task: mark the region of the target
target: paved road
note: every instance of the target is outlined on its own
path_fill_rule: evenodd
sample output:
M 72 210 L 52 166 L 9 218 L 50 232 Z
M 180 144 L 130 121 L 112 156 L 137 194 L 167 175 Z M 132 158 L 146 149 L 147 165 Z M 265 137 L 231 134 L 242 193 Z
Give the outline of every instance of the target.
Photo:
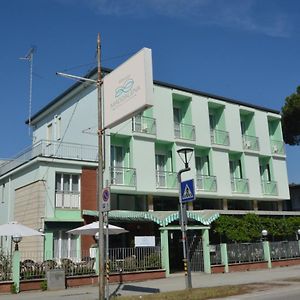
M 286 299 L 284 300 L 300 299 L 300 288 L 298 288 L 299 282 L 295 281 L 286 281 L 287 278 L 300 278 L 300 266 L 277 268 L 269 270 L 263 270 L 243 272 L 239 272 L 224 274 L 214 274 L 192 273 L 192 279 L 193 287 L 207 287 L 242 284 L 255 283 L 268 283 L 275 286 L 270 292 L 274 291 L 272 298 L 261 298 L 265 297 L 262 292 L 257 292 L 253 294 L 228 298 L 237 300 L 240 299 Z M 110 286 L 110 293 L 114 292 L 121 295 L 143 295 L 151 293 L 155 293 L 168 291 L 183 290 L 185 286 L 184 274 L 176 274 L 164 279 L 150 280 L 142 282 L 126 283 L 119 285 L 114 284 Z M 39 291 L 27 292 L 22 292 L 17 295 L 0 295 L 0 300 L 33 300 L 38 299 L 47 300 L 62 299 L 83 300 L 94 300 L 98 298 L 98 288 L 94 286 L 86 286 L 77 288 L 70 288 L 66 290 L 58 291 L 49 291 L 43 292 Z M 279 293 L 289 291 L 292 298 L 288 298 Z M 291 285 L 289 286 L 282 286 L 278 290 L 278 284 Z

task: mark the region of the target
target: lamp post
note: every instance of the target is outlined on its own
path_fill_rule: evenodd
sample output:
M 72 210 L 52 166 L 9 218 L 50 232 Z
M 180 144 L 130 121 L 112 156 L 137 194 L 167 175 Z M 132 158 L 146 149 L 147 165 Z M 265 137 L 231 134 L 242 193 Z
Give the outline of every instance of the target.
M 192 156 L 193 150 L 192 148 L 182 148 L 176 151 L 184 164 L 184 169 L 179 170 L 178 174 L 177 172 L 177 176 L 179 187 L 179 205 L 180 222 L 182 235 L 183 253 L 183 257 L 185 276 L 186 289 L 188 289 L 192 288 L 191 274 L 190 265 L 189 253 L 187 235 L 187 214 L 186 203 L 182 203 L 181 196 L 181 175 L 182 173 L 190 171 L 189 162 Z
M 17 234 L 13 236 L 12 235 L 12 239 L 15 244 L 15 249 L 13 250 L 18 251 L 19 249 L 18 243 L 21 242 L 22 238 L 22 236 Z
M 265 229 L 264 228 L 261 232 L 261 234 L 264 242 L 265 241 L 267 240 L 268 231 Z

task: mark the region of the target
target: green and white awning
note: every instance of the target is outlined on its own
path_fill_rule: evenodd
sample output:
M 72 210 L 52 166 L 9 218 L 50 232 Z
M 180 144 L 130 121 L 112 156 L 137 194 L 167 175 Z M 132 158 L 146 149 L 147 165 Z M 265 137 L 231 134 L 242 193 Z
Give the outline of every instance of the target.
M 178 211 L 137 211 L 117 210 L 113 210 L 109 212 L 109 221 L 122 222 L 136 222 L 141 221 L 139 222 L 151 221 L 159 225 L 164 227 L 173 222 L 174 221 L 179 220 L 179 215 Z M 204 225 L 209 225 L 215 220 L 219 217 L 219 213 L 211 211 L 197 211 L 187 211 L 188 219 L 193 220 L 200 222 Z M 84 210 L 82 214 L 87 215 L 98 216 L 98 211 L 90 211 Z

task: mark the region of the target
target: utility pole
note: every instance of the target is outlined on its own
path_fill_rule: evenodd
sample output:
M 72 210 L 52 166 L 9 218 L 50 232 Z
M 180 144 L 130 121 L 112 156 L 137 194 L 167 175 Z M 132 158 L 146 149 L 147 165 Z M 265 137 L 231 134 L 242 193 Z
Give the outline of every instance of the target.
M 103 226 L 104 224 L 103 220 L 102 203 L 103 178 L 103 168 L 102 141 L 103 137 L 102 116 L 102 108 L 101 85 L 101 46 L 100 35 L 98 32 L 97 45 L 97 51 L 98 77 L 97 81 L 98 109 L 98 184 L 97 195 L 98 199 L 97 204 L 98 204 L 99 224 L 99 237 L 98 241 L 99 257 L 99 279 L 98 277 L 99 283 L 99 300 L 105 300 L 105 292 L 104 269 L 104 230 Z

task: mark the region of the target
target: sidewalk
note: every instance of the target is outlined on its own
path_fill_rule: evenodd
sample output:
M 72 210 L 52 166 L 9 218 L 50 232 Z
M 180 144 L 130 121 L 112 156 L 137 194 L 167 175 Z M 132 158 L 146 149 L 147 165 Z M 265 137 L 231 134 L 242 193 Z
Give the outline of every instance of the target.
M 268 283 L 282 280 L 287 278 L 296 277 L 300 278 L 300 266 L 293 266 L 291 267 L 286 267 L 244 272 L 239 272 L 224 274 L 214 274 L 192 273 L 192 280 L 193 288 L 243 284 L 254 283 Z M 150 280 L 142 282 L 125 283 L 120 285 L 114 284 L 110 286 L 110 294 L 114 293 L 121 295 L 141 295 L 151 293 L 157 293 L 161 292 L 181 290 L 185 289 L 185 281 L 184 274 L 180 273 L 164 279 Z M 98 286 L 83 286 L 85 287 L 71 288 L 60 291 L 47 291 L 43 292 L 39 291 L 27 292 L 22 292 L 16 295 L 0 295 L 0 300 L 15 300 L 20 299 L 24 300 L 39 299 L 48 300 L 61 299 L 68 296 L 73 300 L 94 300 L 98 299 Z

